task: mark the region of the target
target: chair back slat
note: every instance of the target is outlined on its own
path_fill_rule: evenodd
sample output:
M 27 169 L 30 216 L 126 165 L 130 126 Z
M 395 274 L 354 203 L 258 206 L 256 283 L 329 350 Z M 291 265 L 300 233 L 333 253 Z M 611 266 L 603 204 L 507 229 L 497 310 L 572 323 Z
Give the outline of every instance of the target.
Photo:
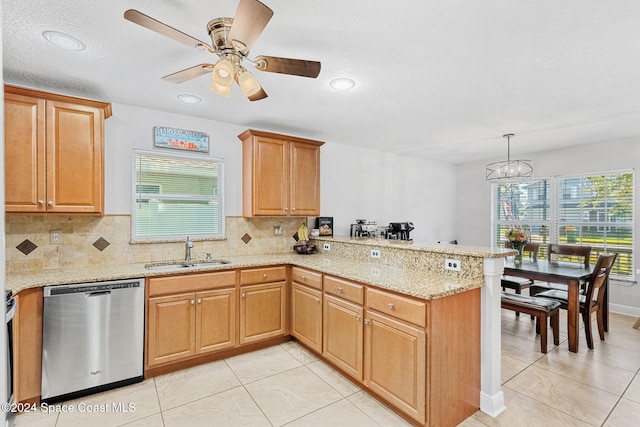
M 549 244 L 548 247 L 548 260 L 551 261 L 555 258 L 554 255 L 576 257 L 583 258 L 582 261 L 584 264 L 585 268 L 588 268 L 590 264 L 591 246 L 575 245 Z
M 600 305 L 604 304 L 604 299 L 605 289 L 608 283 L 608 279 L 616 259 L 617 253 L 607 255 L 605 254 L 599 256 L 597 263 L 589 280 L 586 293 L 586 301 L 597 301 Z
M 527 256 L 531 258 L 534 262 L 537 261 L 540 243 L 530 242 L 525 244 L 523 248 L 523 253 Z M 512 249 L 513 247 L 510 241 L 506 241 L 505 244 L 505 248 L 509 248 Z

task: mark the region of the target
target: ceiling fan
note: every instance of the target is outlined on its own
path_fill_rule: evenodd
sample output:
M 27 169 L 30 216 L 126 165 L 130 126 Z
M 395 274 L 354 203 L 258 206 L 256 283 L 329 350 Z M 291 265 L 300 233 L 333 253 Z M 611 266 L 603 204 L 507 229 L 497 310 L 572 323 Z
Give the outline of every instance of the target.
M 249 51 L 273 15 L 273 11 L 258 0 L 240 0 L 236 13 L 234 18 L 215 18 L 208 23 L 207 28 L 212 44 L 206 43 L 133 9 L 127 10 L 124 14 L 125 19 L 189 46 L 215 54 L 219 57 L 215 64 L 204 63 L 164 76 L 163 79 L 175 83 L 181 83 L 208 73 L 212 74 L 211 92 L 228 97 L 234 80 L 238 84 L 244 95 L 252 102 L 268 97 L 255 77 L 241 64 L 245 59 L 254 65 L 257 70 L 314 78 L 318 77 L 321 66 L 321 62 L 269 56 L 257 56 L 253 60 L 248 57 Z

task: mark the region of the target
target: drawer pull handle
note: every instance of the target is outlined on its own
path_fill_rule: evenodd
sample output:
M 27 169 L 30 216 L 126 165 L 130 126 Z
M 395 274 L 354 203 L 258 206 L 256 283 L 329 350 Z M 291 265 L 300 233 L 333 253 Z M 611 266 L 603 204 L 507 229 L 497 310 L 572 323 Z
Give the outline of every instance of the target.
M 338 292 L 342 292 L 343 288 L 342 287 L 338 287 L 337 290 Z
M 393 309 L 394 305 L 393 303 L 388 303 L 387 306 L 389 309 Z

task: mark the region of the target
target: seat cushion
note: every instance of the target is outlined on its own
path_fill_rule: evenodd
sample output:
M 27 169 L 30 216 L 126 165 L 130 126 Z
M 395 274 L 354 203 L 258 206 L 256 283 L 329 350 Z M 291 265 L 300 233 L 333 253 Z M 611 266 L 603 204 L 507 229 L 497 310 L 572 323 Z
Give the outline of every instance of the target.
M 532 280 L 524 278 L 506 275 L 501 277 L 501 286 L 505 288 L 516 289 L 525 289 L 529 287 L 533 282 Z
M 549 290 L 542 292 L 538 293 L 535 297 L 544 299 L 545 298 L 557 301 L 561 303 L 563 307 L 566 307 L 568 303 L 568 292 L 559 290 L 551 289 L 553 290 Z M 579 301 L 581 308 L 585 305 L 586 299 L 586 295 L 579 295 Z
M 549 290 L 553 290 L 568 291 L 568 285 L 558 283 L 546 282 L 535 282 L 531 287 L 535 294 Z
M 549 299 L 528 296 L 526 295 L 522 295 L 505 292 L 501 292 L 501 298 L 503 302 L 509 303 L 513 305 L 519 305 L 523 307 L 527 307 L 544 311 L 548 312 L 552 311 L 561 306 L 560 302 Z

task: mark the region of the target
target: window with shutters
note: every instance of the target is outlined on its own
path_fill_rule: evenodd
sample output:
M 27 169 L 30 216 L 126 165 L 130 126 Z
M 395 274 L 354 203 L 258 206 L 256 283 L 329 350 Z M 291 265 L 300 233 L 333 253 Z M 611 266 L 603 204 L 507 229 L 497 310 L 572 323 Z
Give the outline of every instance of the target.
M 224 223 L 225 219 L 223 190 L 224 164 L 222 159 L 202 158 L 134 150 L 132 158 L 132 240 L 181 240 L 187 237 L 196 238 L 224 238 Z
M 630 171 L 570 176 L 561 176 L 527 182 L 493 184 L 493 229 L 492 244 L 504 248 L 506 230 L 513 227 L 520 227 L 529 233 L 533 242 L 541 243 L 539 258 L 547 258 L 547 243 L 586 245 L 592 246 L 591 261 L 593 265 L 601 253 L 619 253 L 611 276 L 621 280 L 633 280 L 635 276 L 634 271 L 633 236 L 634 224 L 634 174 Z

